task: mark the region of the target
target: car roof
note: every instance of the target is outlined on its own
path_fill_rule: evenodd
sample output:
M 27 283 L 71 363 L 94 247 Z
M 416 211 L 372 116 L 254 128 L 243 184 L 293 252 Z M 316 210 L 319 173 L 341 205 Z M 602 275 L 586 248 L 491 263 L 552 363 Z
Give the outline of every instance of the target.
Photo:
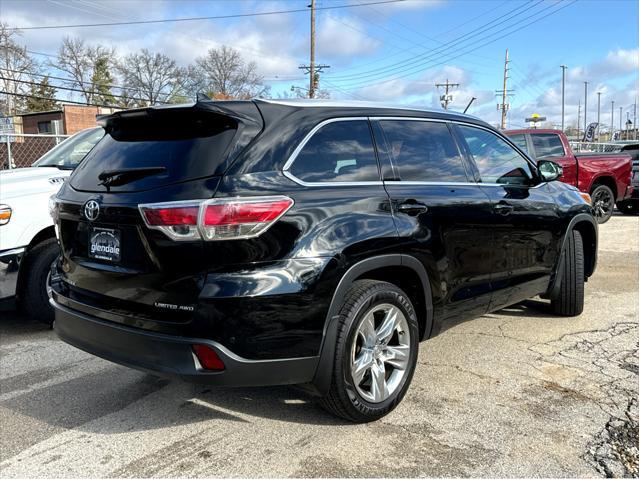
M 320 108 L 353 109 L 398 110 L 413 111 L 417 112 L 443 114 L 448 113 L 457 116 L 462 116 L 474 120 L 482 121 L 480 118 L 470 115 L 455 111 L 449 111 L 438 108 L 432 108 L 410 105 L 402 105 L 380 102 L 352 100 L 314 99 L 299 98 L 301 99 L 258 99 L 255 101 L 285 106 L 300 108 Z

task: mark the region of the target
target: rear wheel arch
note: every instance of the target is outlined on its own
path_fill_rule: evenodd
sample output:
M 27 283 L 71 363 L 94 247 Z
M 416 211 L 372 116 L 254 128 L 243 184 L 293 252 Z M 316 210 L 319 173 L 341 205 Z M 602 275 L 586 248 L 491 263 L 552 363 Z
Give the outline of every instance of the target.
M 599 176 L 594 179 L 591 186 L 589 193 L 591 193 L 600 185 L 604 185 L 610 188 L 612 190 L 615 200 L 618 196 L 617 185 L 615 179 L 610 176 Z
M 589 277 L 593 274 L 596 267 L 597 255 L 597 227 L 591 221 L 581 220 L 576 222 L 568 232 L 570 233 L 573 230 L 577 230 L 581 235 L 583 243 L 584 255 L 584 276 Z
M 56 237 L 55 230 L 54 226 L 50 226 L 45 228 L 37 233 L 32 239 L 29 244 L 27 248 L 28 250 L 31 249 L 38 244 L 48 239 L 54 238 Z
M 388 282 L 397 286 L 407 294 L 415 306 L 419 324 L 420 340 L 429 337 L 433 324 L 433 311 L 431 287 L 426 269 L 421 262 L 412 256 L 404 254 L 389 254 L 364 259 L 351 266 L 340 279 L 332 298 L 327 316 L 317 369 L 313 381 L 314 388 L 322 395 L 328 391 L 330 385 L 337 333 L 337 319 L 340 308 L 348 291 L 355 281 L 366 279 L 376 279 Z M 417 280 L 422 289 L 410 284 Z

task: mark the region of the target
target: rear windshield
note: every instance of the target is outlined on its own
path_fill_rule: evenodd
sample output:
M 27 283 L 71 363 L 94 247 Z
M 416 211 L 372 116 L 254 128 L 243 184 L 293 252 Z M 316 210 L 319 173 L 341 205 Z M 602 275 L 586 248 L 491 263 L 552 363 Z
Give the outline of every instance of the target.
M 558 157 L 565 156 L 565 152 L 559 135 L 555 134 L 532 134 L 531 136 L 535 152 L 537 158 L 550 157 Z
M 116 119 L 107 128 L 107 134 L 91 151 L 72 176 L 71 187 L 84 191 L 107 191 L 98 176 L 102 173 L 144 168 L 154 169 L 155 173 L 110 187 L 110 191 L 139 191 L 195 179 L 222 174 L 226 166 L 226 161 L 238 124 L 231 118 L 192 109 L 170 110 L 142 112 L 138 115 Z

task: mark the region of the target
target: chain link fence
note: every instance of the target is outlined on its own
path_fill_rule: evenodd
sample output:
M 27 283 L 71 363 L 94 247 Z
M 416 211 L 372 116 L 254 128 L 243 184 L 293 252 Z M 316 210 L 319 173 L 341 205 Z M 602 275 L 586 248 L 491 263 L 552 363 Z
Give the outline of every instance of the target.
M 589 152 L 598 153 L 605 153 L 618 152 L 623 145 L 618 143 L 605 143 L 585 142 L 581 142 L 571 141 L 570 145 L 574 153 L 585 153 Z
M 26 134 L 9 134 L 0 136 L 0 169 L 28 167 L 48 151 L 68 137 L 67 135 Z

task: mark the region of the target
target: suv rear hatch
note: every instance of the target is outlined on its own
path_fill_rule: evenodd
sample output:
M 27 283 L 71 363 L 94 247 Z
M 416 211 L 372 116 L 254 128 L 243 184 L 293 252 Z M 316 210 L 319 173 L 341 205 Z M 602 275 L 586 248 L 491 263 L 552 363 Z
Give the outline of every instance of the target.
M 171 324 L 188 322 L 192 317 L 204 274 L 205 257 L 211 252 L 201 241 L 175 240 L 160 231 L 146 227 L 139 208 L 139 204 L 210 199 L 215 195 L 221 176 L 244 148 L 262 129 L 262 120 L 253 102 L 201 102 L 190 106 L 152 108 L 122 112 L 103 119 L 106 135 L 89 154 L 59 193 L 55 211 L 63 253 L 61 265 L 63 281 L 55 281 L 56 300 L 68 306 L 104 318 L 150 329 L 163 330 L 162 323 Z

